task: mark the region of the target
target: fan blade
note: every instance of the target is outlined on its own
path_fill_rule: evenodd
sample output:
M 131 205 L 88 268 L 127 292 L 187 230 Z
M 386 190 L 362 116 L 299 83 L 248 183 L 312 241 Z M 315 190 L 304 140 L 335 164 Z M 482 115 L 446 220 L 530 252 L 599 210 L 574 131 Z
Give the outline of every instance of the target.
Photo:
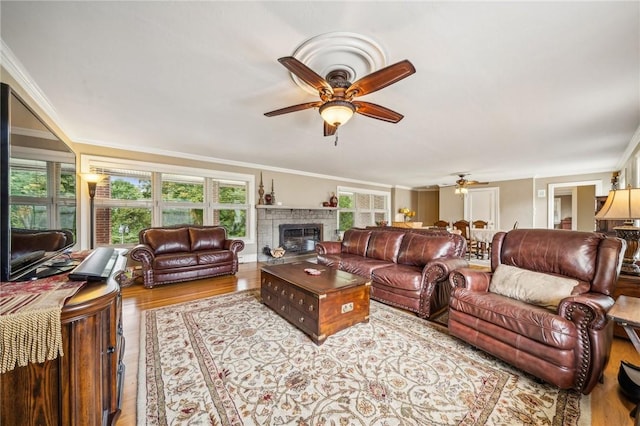
M 310 102 L 291 106 L 280 109 L 265 113 L 264 116 L 271 117 L 284 114 L 303 110 L 318 107 L 324 103 L 321 101 L 317 101 L 315 102 Z
M 324 124 L 324 136 L 331 136 L 335 134 L 337 130 L 337 126 L 334 126 L 330 124 L 323 120 Z
M 368 117 L 377 119 L 393 123 L 399 122 L 404 116 L 394 111 L 382 106 L 375 104 L 367 102 L 356 101 L 351 103 L 356 107 L 356 112 L 360 114 Z
M 353 83 L 346 91 L 346 96 L 362 96 L 374 92 L 399 81 L 411 75 L 416 72 L 415 68 L 408 60 L 404 60 L 395 64 L 388 66 L 366 76 Z
M 290 71 L 306 83 L 315 88 L 318 92 L 327 91 L 333 94 L 333 89 L 327 81 L 304 64 L 294 57 L 282 57 L 277 60 Z

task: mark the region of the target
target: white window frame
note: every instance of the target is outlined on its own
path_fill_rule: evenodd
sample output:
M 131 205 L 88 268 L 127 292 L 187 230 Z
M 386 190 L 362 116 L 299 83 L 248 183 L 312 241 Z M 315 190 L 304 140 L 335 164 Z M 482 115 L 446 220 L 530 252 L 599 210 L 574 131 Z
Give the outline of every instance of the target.
M 356 196 L 360 194 L 379 196 L 385 197 L 386 209 L 373 209 L 371 205 L 369 209 L 358 209 L 357 204 L 355 208 L 345 209 L 338 208 L 338 214 L 336 220 L 336 229 L 339 229 L 339 222 L 340 212 L 354 212 L 354 226 L 358 226 L 355 219 L 358 217 L 359 212 L 370 212 L 374 216 L 375 212 L 384 212 L 386 219 L 390 224 L 391 220 L 391 191 L 385 191 L 366 189 L 342 186 L 338 186 L 336 194 L 340 197 L 340 193 L 352 193 Z M 374 226 L 376 223 L 372 223 L 364 226 Z
M 137 170 L 152 173 L 152 185 L 153 191 L 152 200 L 124 200 L 112 201 L 108 200 L 100 201 L 101 206 L 112 205 L 138 207 L 146 206 L 151 204 L 152 212 L 152 226 L 160 226 L 162 202 L 161 197 L 161 173 L 181 175 L 188 175 L 221 180 L 243 181 L 247 183 L 247 204 L 234 204 L 234 208 L 242 208 L 247 210 L 247 237 L 238 238 L 249 244 L 254 244 L 256 239 L 255 184 L 255 178 L 254 174 L 248 174 L 180 166 L 160 163 L 152 163 L 145 161 L 122 159 L 91 155 L 80 155 L 80 173 L 88 173 L 92 170 L 111 168 Z M 90 236 L 89 202 L 88 190 L 79 190 L 83 213 L 81 216 L 80 225 L 83 247 L 88 247 Z M 204 202 L 205 208 L 219 209 L 220 206 L 229 206 L 210 202 Z M 206 213 L 203 220 L 206 225 L 212 220 Z M 77 184 L 87 189 L 86 183 L 81 180 Z

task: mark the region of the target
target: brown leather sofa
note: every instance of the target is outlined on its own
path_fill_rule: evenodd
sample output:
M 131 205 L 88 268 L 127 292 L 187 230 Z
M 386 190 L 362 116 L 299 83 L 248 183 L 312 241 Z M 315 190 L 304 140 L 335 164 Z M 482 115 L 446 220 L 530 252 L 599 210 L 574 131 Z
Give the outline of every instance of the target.
M 145 287 L 152 288 L 156 285 L 194 280 L 228 274 L 235 274 L 238 270 L 238 254 L 244 247 L 244 242 L 240 240 L 227 239 L 225 227 L 219 226 L 197 226 L 186 225 L 174 227 L 159 227 L 142 229 L 139 233 L 140 244 L 134 247 L 130 253 L 131 259 L 138 261 L 142 264 L 142 273 Z
M 451 292 L 448 326 L 451 334 L 541 379 L 564 389 L 573 389 L 589 394 L 602 375 L 609 358 L 612 341 L 613 322 L 607 318 L 607 313 L 614 303 L 612 296 L 618 277 L 626 244 L 623 240 L 592 232 L 539 229 L 517 229 L 498 233 L 493 237 L 490 272 L 467 268 L 459 269 L 450 274 Z
M 448 303 L 450 290 L 448 283 L 448 276 L 451 270 L 469 265 L 462 257 L 466 250 L 466 240 L 460 236 L 440 230 L 432 231 L 423 231 L 411 229 L 386 229 L 382 228 L 364 229 L 353 228 L 345 232 L 342 241 L 326 241 L 315 244 L 318 263 L 372 279 L 371 294 L 372 299 L 417 313 L 421 318 L 427 318 L 445 309 Z
M 11 262 L 12 268 L 22 263 L 24 259 L 28 258 L 37 252 L 40 252 L 40 257 L 44 256 L 45 252 L 55 252 L 74 243 L 74 234 L 69 230 L 64 229 L 50 230 L 38 230 L 15 228 L 11 228 Z

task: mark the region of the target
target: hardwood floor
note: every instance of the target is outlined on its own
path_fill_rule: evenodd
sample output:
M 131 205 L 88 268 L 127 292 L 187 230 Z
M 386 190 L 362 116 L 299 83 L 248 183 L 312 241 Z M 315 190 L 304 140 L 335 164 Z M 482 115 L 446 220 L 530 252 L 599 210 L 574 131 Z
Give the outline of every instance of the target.
M 140 283 L 123 289 L 123 321 L 126 343 L 124 359 L 126 369 L 123 395 L 122 412 L 117 422 L 118 426 L 132 426 L 136 424 L 136 404 L 139 344 L 139 322 L 140 314 L 144 310 L 245 289 L 259 288 L 260 268 L 261 264 L 257 263 L 240 264 L 240 269 L 236 276 L 228 276 L 183 283 L 160 286 L 153 289 L 145 289 Z M 633 421 L 628 412 L 633 408 L 633 404 L 624 398 L 618 389 L 617 376 L 619 361 L 623 359 L 640 365 L 640 356 L 630 342 L 619 338 L 614 338 L 610 362 L 605 372 L 604 383 L 597 386 L 591 394 L 592 406 L 592 425 L 603 425 L 632 426 Z

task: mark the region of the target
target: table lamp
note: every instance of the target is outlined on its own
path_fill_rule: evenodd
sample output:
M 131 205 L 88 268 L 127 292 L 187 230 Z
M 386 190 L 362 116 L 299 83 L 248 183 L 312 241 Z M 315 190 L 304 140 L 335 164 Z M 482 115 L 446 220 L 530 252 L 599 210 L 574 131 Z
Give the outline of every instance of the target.
M 640 228 L 634 225 L 634 220 L 640 219 L 640 188 L 633 188 L 629 185 L 626 189 L 611 190 L 602 208 L 595 216 L 595 220 L 621 220 L 626 221 L 624 225 L 614 227 L 616 236 L 626 241 L 626 250 L 624 256 L 622 267 L 622 272 L 633 274 L 640 275 L 640 267 L 635 263 L 640 257 L 639 245 L 640 235 Z

